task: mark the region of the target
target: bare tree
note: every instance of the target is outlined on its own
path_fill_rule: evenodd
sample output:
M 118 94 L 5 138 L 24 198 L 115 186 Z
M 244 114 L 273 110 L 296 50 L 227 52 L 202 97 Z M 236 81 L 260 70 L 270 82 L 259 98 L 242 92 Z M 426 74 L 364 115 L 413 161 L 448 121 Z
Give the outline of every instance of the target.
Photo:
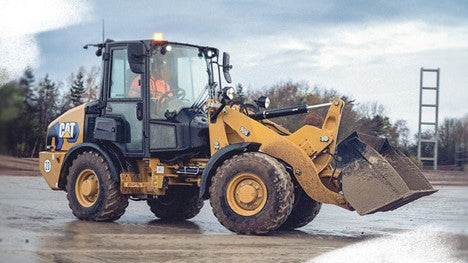
M 466 144 L 466 140 L 468 133 L 467 124 L 466 119 L 447 118 L 443 120 L 443 121 L 438 130 L 438 149 L 439 153 L 438 156 L 438 160 L 440 164 L 454 164 L 455 160 L 455 153 L 457 146 L 464 145 Z
M 83 96 L 83 102 L 86 103 L 88 102 L 97 100 L 99 94 L 100 78 L 101 72 L 99 67 L 93 66 L 90 70 L 86 71 L 87 70 L 83 70 L 84 76 L 84 86 L 85 92 Z

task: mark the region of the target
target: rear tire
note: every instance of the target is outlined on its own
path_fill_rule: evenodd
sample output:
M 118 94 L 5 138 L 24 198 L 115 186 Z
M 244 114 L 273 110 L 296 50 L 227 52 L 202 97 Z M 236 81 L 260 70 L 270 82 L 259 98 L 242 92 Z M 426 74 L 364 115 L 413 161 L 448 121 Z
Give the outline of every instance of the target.
M 321 208 L 321 203 L 314 200 L 309 197 L 298 184 L 295 188 L 295 200 L 292 211 L 285 222 L 280 226 L 280 229 L 285 230 L 290 230 L 302 227 L 306 225 L 312 221 L 316 217 L 319 212 Z
M 185 220 L 195 217 L 200 211 L 203 206 L 203 200 L 199 198 L 199 189 L 195 187 L 185 186 L 175 186 L 168 189 L 165 195 L 159 196 L 154 199 L 147 200 L 147 203 L 150 207 L 150 209 L 157 218 L 168 220 L 174 220 L 178 221 Z
M 234 232 L 241 234 L 264 234 L 277 229 L 286 220 L 292 209 L 294 198 L 294 190 L 292 180 L 282 164 L 272 157 L 262 153 L 256 152 L 250 152 L 237 155 L 227 160 L 217 169 L 216 173 L 213 177 L 210 189 L 210 201 L 214 214 L 222 225 Z
M 70 167 L 66 185 L 67 195 L 69 202 L 69 206 L 76 217 L 82 220 L 99 221 L 115 221 L 123 215 L 128 204 L 128 198 L 120 192 L 120 185 L 112 179 L 112 175 L 109 168 L 109 165 L 101 155 L 95 152 L 87 151 L 77 156 Z

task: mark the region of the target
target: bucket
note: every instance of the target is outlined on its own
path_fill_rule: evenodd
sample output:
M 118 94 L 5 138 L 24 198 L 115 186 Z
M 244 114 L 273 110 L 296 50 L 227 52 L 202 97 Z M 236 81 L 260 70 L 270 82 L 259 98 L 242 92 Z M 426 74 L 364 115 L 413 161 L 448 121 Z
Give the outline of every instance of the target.
M 436 192 L 417 166 L 399 150 L 389 144 L 387 139 L 354 132 L 339 144 L 337 149 L 337 153 L 341 158 L 341 186 L 343 194 L 348 203 L 361 215 L 393 210 L 422 197 Z

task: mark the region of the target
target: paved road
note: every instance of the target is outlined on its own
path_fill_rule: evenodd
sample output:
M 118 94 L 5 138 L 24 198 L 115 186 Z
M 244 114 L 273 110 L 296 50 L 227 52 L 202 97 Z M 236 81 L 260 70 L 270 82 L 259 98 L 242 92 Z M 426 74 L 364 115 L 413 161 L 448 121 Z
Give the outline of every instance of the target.
M 41 177 L 22 177 L 0 176 L 0 262 L 68 262 L 73 261 L 86 262 L 171 261 L 208 262 L 260 261 L 273 262 L 298 262 L 314 259 L 318 262 L 375 262 L 382 258 L 395 259 L 389 262 L 407 261 L 413 256 L 416 262 L 424 262 L 428 260 L 454 262 L 468 262 L 468 186 L 441 186 L 439 192 L 394 211 L 361 217 L 355 213 L 334 206 L 324 205 L 318 217 L 309 225 L 296 231 L 281 231 L 268 236 L 243 236 L 234 234 L 223 228 L 212 214 L 208 202 L 199 215 L 192 220 L 179 223 L 163 222 L 154 218 L 144 202 L 131 202 L 125 215 L 115 223 L 93 223 L 76 220 L 70 212 L 64 192 L 50 191 Z M 406 248 L 412 248 L 407 254 L 401 252 Z

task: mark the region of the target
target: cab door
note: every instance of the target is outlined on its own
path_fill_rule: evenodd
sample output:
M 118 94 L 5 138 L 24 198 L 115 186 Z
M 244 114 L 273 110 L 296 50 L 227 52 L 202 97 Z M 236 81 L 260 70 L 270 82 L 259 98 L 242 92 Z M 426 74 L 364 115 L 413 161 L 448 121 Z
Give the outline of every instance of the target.
M 131 71 L 127 55 L 127 45 L 119 45 L 117 46 L 110 46 L 109 51 L 109 58 L 110 62 L 107 70 L 108 78 L 107 91 L 106 98 L 107 99 L 104 116 L 118 118 L 123 121 L 125 140 L 120 146 L 126 153 L 129 157 L 133 156 L 137 157 L 143 155 L 145 147 L 144 132 L 144 119 L 145 110 L 143 106 L 145 89 L 145 74 L 137 74 Z

